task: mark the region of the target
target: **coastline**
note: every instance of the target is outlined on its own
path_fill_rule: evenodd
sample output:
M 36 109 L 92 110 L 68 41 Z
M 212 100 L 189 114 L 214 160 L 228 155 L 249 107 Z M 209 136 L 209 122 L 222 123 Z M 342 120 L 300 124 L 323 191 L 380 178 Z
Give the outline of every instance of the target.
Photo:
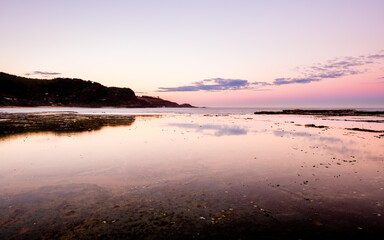
M 138 116 L 113 114 L 99 115 L 68 112 L 0 113 L 0 124 L 5 123 L 22 130 L 7 133 L 9 137 L 1 138 L 0 145 L 4 159 L 1 171 L 0 222 L 4 228 L 0 233 L 1 238 L 32 238 L 36 236 L 48 238 L 80 239 L 85 236 L 99 238 L 199 239 L 226 238 L 236 239 L 271 238 L 275 239 L 324 238 L 331 236 L 368 238 L 382 232 L 382 180 L 382 141 L 377 135 L 383 124 L 379 122 L 353 122 L 362 119 L 375 119 L 379 117 L 340 117 L 351 121 L 333 121 L 333 117 L 320 118 L 315 115 L 255 115 L 247 110 L 247 114 L 207 114 L 198 109 L 190 109 L 188 114 L 176 114 L 144 118 Z M 366 132 L 347 130 L 354 127 L 375 127 L 373 132 Z M 194 111 L 200 114 L 189 114 Z

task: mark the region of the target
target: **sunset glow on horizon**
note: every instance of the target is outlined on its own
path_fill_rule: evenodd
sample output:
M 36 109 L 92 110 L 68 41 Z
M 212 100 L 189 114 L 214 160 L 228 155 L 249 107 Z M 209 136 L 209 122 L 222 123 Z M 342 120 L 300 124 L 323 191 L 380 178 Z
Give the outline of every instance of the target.
M 50 1 L 0 0 L 0 72 L 35 78 L 71 77 L 98 82 L 106 86 L 129 87 L 139 95 L 158 96 L 168 100 L 200 106 L 215 107 L 367 107 L 378 108 L 384 106 L 384 33 L 382 25 L 384 21 L 384 1 L 374 0 L 306 1 L 302 0 L 286 1 L 169 1 Z

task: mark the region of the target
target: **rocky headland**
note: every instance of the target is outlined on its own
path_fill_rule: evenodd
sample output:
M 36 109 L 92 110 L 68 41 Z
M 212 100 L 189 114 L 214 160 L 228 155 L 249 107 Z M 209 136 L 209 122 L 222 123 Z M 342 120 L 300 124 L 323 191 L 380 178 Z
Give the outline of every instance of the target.
M 0 106 L 25 106 L 29 107 L 44 106 L 75 107 L 125 107 L 129 108 L 160 107 L 194 107 L 189 104 L 180 104 L 159 98 L 146 96 L 138 97 L 132 89 L 128 88 L 108 87 L 96 82 L 73 78 L 55 78 L 50 80 L 42 79 L 37 79 L 21 77 L 0 72 Z

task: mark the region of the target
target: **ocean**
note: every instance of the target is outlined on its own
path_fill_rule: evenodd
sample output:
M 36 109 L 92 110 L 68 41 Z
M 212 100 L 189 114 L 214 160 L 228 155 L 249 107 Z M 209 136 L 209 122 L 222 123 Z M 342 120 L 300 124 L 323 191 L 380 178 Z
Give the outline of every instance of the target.
M 343 237 L 372 238 L 383 232 L 384 226 L 384 118 L 372 116 L 335 117 L 331 116 L 255 115 L 254 111 L 279 109 L 245 108 L 141 109 L 101 108 L 42 108 L 0 108 L 0 239 L 33 239 L 37 238 L 56 239 L 122 238 L 127 239 L 252 239 L 256 237 L 272 239 Z M 39 125 L 44 116 L 47 125 Z M 17 113 L 14 118 L 6 113 Z M 114 119 L 107 115 L 124 117 Z M 89 114 L 99 116 L 90 119 Z

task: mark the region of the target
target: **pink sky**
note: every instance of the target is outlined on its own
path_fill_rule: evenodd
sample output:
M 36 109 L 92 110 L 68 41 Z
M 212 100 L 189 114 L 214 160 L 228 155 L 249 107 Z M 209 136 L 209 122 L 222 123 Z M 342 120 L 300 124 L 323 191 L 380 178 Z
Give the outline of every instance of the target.
M 159 1 L 81 1 L 15 0 L 11 1 L 0 1 L 0 27 L 2 34 L 0 41 L 0 71 L 22 76 L 39 77 L 72 77 L 95 81 L 107 86 L 130 87 L 139 95 L 153 95 L 182 103 L 186 102 L 199 106 L 308 106 L 329 106 L 384 107 L 384 33 L 382 25 L 384 21 L 384 1 L 379 0 L 269 1 L 240 0 L 182 1 L 169 0 Z M 45 76 L 34 72 L 46 72 Z

